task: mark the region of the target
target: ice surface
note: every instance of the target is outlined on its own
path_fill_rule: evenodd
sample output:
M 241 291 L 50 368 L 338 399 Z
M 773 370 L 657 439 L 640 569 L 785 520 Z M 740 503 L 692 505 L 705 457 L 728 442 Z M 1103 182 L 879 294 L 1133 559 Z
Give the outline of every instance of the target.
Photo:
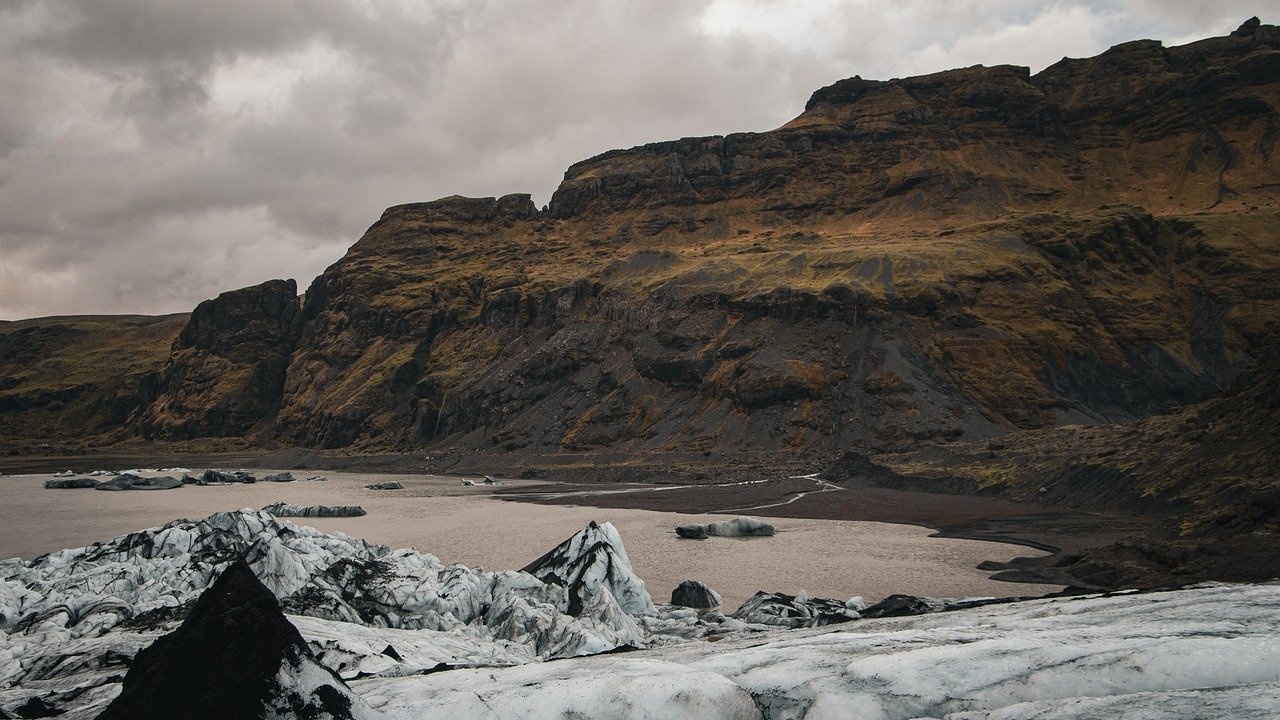
M 356 680 L 351 687 L 371 704 L 395 718 L 430 717 L 599 717 L 798 718 L 821 720 L 837 718 L 987 720 L 1056 720 L 1117 717 L 1162 720 L 1178 718 L 1276 718 L 1280 710 L 1280 584 L 1211 586 L 1171 592 L 1076 599 L 1037 600 L 908 618 L 864 620 L 830 629 L 791 631 L 761 638 L 689 643 L 641 652 L 488 671 L 464 671 L 428 676 Z M 749 697 L 752 709 L 738 702 Z
M 487 572 L 443 563 L 429 554 L 390 548 L 281 521 L 258 511 L 248 510 L 183 521 L 30 561 L 0 560 L 0 709 L 10 711 L 35 697 L 68 711 L 64 718 L 92 717 L 114 694 L 131 657 L 177 623 L 188 604 L 232 558 L 242 557 L 285 607 L 319 664 L 305 672 L 335 671 L 370 708 L 390 718 L 576 718 L 947 718 L 953 720 L 1064 720 L 1068 718 L 1280 718 L 1280 583 L 1204 586 L 1169 592 L 1032 600 L 897 618 L 861 619 L 829 627 L 787 630 L 745 620 L 770 621 L 765 605 L 855 614 L 864 604 L 775 595 L 741 619 L 652 603 L 611 524 L 590 525 L 532 564 L 527 572 Z M 926 610 L 956 606 L 939 600 L 926 600 Z M 574 657 L 633 647 L 638 651 Z
M 559 570 L 571 575 L 570 583 L 547 582 L 523 571 L 486 572 L 458 565 L 446 566 L 433 556 L 406 549 L 398 550 L 285 522 L 258 510 L 219 513 L 198 521 L 183 520 L 82 548 L 55 552 L 28 562 L 16 559 L 0 562 L 0 626 L 5 632 L 0 659 L 0 706 L 9 709 L 33 694 L 32 679 L 41 678 L 41 696 L 63 704 L 88 688 L 112 682 L 108 659 L 127 660 L 148 640 L 147 630 L 174 628 L 183 610 L 232 559 L 243 557 L 256 575 L 290 613 L 318 618 L 308 626 L 328 667 L 338 672 L 418 672 L 442 663 L 449 666 L 489 666 L 573 656 L 670 642 L 697 634 L 680 625 L 667 637 L 658 625 L 641 626 L 630 612 L 642 611 L 662 621 L 639 578 L 635 577 L 616 531 L 609 525 L 587 527 L 561 546 Z M 378 643 L 368 633 L 390 628 L 421 631 L 414 640 Z M 385 647 L 406 645 L 400 661 L 387 664 Z M 71 662 L 63 649 L 78 646 L 89 660 Z M 324 621 L 344 627 L 343 637 L 319 629 Z M 364 639 L 352 629 L 366 625 Z

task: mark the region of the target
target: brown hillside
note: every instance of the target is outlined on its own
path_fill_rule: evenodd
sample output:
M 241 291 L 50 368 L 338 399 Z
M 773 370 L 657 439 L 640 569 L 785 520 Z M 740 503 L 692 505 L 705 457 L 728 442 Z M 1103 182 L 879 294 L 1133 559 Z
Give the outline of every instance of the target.
M 77 440 L 120 429 L 130 413 L 153 398 L 156 377 L 165 365 L 172 344 L 189 317 L 185 313 L 157 317 L 135 316 L 96 316 L 50 317 L 0 323 L 0 439 L 0 447 Z
M 843 80 L 815 93 L 800 116 L 775 131 L 681 140 L 613 151 L 573 165 L 544 212 L 522 194 L 484 199 L 454 198 L 390 208 L 342 258 L 311 284 L 296 315 L 278 290 L 248 289 L 239 304 L 221 297 L 207 314 L 198 310 L 163 370 L 162 392 L 135 408 L 129 430 L 165 439 L 254 434 L 279 443 L 358 450 L 426 448 L 506 456 L 517 462 L 586 455 L 608 463 L 655 451 L 716 458 L 759 453 L 828 458 L 850 447 L 895 451 L 1046 426 L 1136 419 L 1211 396 L 1253 362 L 1280 312 L 1280 161 L 1273 152 L 1280 126 L 1280 30 L 1252 21 L 1233 34 L 1171 49 L 1150 41 L 1127 43 L 1091 59 L 1063 61 L 1034 76 L 1016 67 L 972 68 L 892 81 Z

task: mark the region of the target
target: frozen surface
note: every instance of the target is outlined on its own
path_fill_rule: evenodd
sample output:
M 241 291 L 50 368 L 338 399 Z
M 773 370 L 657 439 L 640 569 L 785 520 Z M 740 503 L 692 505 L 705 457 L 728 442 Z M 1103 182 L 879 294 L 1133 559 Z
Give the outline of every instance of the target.
M 807 630 L 715 643 L 697 642 L 636 653 L 524 666 L 500 671 L 469 671 L 405 678 L 371 678 L 352 685 L 371 705 L 399 718 L 442 716 L 468 708 L 459 718 L 570 717 L 588 707 L 585 717 L 807 718 L 997 720 L 1247 718 L 1280 718 L 1280 585 L 1212 586 L 1165 593 L 1031 601 L 909 618 L 858 621 L 836 631 Z M 752 709 L 737 701 L 751 697 Z
M 955 720 L 1053 720 L 1069 718 L 1280 718 L 1280 584 L 1208 585 L 1173 592 L 1033 600 L 901 618 L 856 619 L 864 604 L 770 593 L 738 617 L 655 604 L 633 571 L 615 527 L 591 524 L 521 571 L 490 572 L 442 563 L 433 556 L 291 525 L 258 511 L 244 510 L 169 525 L 29 561 L 0 561 L 0 709 L 10 711 L 34 697 L 68 711 L 62 718 L 91 717 L 118 692 L 119 680 L 135 653 L 178 624 L 184 608 L 233 557 L 245 557 L 256 576 L 280 599 L 319 663 L 307 673 L 335 671 L 374 713 L 389 717 L 538 718 L 948 718 Z M 828 627 L 788 630 L 771 624 L 770 606 L 801 620 L 825 613 L 851 621 Z M 955 606 L 932 600 L 919 603 L 926 611 Z

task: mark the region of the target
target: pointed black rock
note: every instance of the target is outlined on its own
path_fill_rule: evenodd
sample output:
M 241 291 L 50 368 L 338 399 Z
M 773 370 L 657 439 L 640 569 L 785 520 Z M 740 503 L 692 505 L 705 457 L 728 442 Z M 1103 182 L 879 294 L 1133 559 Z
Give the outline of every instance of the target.
M 265 716 L 352 719 L 352 692 L 336 677 L 316 664 L 303 638 L 282 613 L 278 601 L 243 560 L 235 560 L 195 602 L 182 626 L 139 652 L 124 679 L 121 694 L 98 716 L 98 720 L 140 720 L 182 718 L 193 720 L 251 720 Z M 315 672 L 302 672 L 306 665 L 332 680 L 310 688 L 302 676 L 316 677 Z

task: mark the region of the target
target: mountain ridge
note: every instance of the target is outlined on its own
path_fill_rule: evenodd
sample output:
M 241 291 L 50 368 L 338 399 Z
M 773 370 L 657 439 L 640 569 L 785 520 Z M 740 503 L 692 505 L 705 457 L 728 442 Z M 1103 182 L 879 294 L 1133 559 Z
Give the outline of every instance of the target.
M 1280 31 L 1252 20 L 1231 35 L 1167 49 L 1153 40 L 1123 43 L 1091 59 L 1063 60 L 1034 75 L 1017 66 L 974 67 L 888 81 L 842 80 L 814 92 L 801 115 L 773 131 L 677 140 L 606 152 L 571 165 L 544 212 L 525 194 L 394 205 L 298 299 L 283 280 L 238 290 L 201 304 L 162 362 L 135 377 L 128 413 L 41 426 L 45 436 L 182 441 L 218 437 L 361 452 L 418 449 L 513 458 L 550 455 L 763 452 L 791 458 L 833 457 L 851 446 L 884 453 L 1065 423 L 1134 420 L 1212 396 L 1252 362 L 1278 314 L 1280 166 L 1271 151 L 1280 132 Z M 0 408 L 11 438 L 21 442 L 38 388 L 54 381 L 31 363 L 6 369 Z M 107 373 L 82 392 L 111 395 L 123 378 Z M 152 335 L 148 358 L 162 351 Z

